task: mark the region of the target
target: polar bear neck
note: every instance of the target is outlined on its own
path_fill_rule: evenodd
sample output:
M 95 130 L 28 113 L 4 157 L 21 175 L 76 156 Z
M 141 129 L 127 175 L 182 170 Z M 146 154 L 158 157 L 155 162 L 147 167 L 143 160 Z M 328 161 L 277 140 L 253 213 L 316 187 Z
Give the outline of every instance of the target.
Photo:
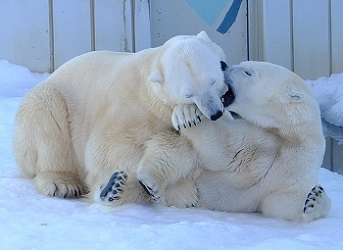
M 269 133 L 273 134 L 279 138 L 284 142 L 283 145 L 286 145 L 291 148 L 304 147 L 312 147 L 315 145 L 320 145 L 324 144 L 324 138 L 322 132 L 321 123 L 316 124 L 314 123 L 304 123 L 297 125 L 285 125 L 279 128 L 274 128 L 266 129 Z
M 163 46 L 147 50 L 150 52 L 144 55 L 145 60 L 150 60 L 154 63 L 144 65 L 140 68 L 140 72 L 143 77 L 147 81 L 142 85 L 147 87 L 141 88 L 140 92 L 140 96 L 144 105 L 148 111 L 162 123 L 166 123 L 171 126 L 171 119 L 172 111 L 176 104 L 170 103 L 170 100 L 165 100 L 158 95 L 158 91 L 156 89 L 157 87 L 161 91 L 160 89 L 161 87 L 159 83 L 154 85 L 149 82 L 148 78 L 151 72 L 155 69 L 160 67 L 159 63 L 161 54 L 166 49 Z
M 148 88 L 147 93 L 147 95 L 143 96 L 144 102 L 146 105 L 146 109 L 155 117 L 162 122 L 165 123 L 172 125 L 171 121 L 171 117 L 173 108 L 173 106 L 160 100 L 156 94 L 155 91 L 150 88 Z

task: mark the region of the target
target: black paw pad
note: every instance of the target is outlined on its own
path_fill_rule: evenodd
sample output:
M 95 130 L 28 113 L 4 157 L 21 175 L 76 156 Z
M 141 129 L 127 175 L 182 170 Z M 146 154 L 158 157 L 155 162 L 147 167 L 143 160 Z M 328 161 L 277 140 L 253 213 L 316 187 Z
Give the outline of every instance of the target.
M 100 198 L 103 200 L 107 199 L 110 202 L 112 202 L 116 200 L 119 200 L 121 194 L 122 194 L 125 182 L 126 182 L 127 176 L 123 171 L 118 171 L 120 172 L 115 172 L 111 177 L 109 181 L 105 187 L 102 190 L 100 194 Z

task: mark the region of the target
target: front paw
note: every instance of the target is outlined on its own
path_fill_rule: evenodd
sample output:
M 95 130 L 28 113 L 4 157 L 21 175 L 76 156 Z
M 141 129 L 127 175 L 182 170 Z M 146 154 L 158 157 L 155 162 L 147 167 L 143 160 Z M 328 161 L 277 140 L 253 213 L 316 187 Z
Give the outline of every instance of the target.
M 201 122 L 204 117 L 203 115 L 195 104 L 180 104 L 174 108 L 172 115 L 172 122 L 173 126 L 176 130 L 180 130 L 183 126 L 183 128 L 191 127 L 192 125 L 196 126 L 197 124 Z

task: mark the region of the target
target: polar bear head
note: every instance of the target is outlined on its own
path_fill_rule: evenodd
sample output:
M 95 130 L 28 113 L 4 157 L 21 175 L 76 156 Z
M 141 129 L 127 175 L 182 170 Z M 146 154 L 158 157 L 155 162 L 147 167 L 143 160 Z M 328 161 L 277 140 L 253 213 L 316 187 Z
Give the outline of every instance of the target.
M 257 125 L 267 128 L 280 128 L 284 126 L 299 126 L 302 124 L 311 124 L 315 126 L 320 123 L 320 114 L 317 102 L 306 83 L 296 74 L 280 66 L 264 62 L 259 62 L 250 61 L 243 62 L 238 65 L 230 67 L 225 73 L 225 77 L 232 88 L 235 95 L 235 100 L 227 109 L 238 114 L 244 119 Z
M 215 120 L 222 116 L 224 108 L 221 98 L 226 92 L 228 88 L 224 81 L 224 75 L 222 71 L 226 69 L 225 56 L 222 49 L 210 40 L 206 33 L 203 31 L 195 36 L 177 36 L 169 40 L 162 46 L 163 52 L 154 66 L 148 80 L 153 87 L 156 94 L 163 102 L 171 106 L 179 104 L 191 104 L 195 103 L 200 110 L 208 119 Z

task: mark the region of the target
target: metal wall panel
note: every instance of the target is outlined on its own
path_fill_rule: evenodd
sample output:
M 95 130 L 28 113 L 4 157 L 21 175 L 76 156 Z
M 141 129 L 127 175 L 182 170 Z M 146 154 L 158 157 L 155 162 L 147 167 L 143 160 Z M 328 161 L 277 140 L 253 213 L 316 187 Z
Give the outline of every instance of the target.
M 49 2 L 46 0 L 16 0 L 6 1 L 0 1 L 0 58 L 9 60 L 10 62 L 30 67 L 31 70 L 36 71 L 46 72 L 50 70 L 50 38 L 49 34 L 50 30 L 49 25 Z
M 330 75 L 331 71 L 331 43 L 329 13 L 329 1 L 324 0 L 304 0 L 300 1 L 293 1 L 293 33 L 294 55 L 294 71 L 305 79 L 317 79 L 318 77 Z
M 72 0 L 16 0 L 6 1 L 0 1 L 0 58 L 25 66 L 35 72 L 51 72 L 70 59 L 81 54 L 94 50 L 106 50 L 134 52 L 151 46 L 150 31 L 150 0 Z
M 343 13 L 342 15 L 343 7 L 343 1 L 341 0 L 331 0 L 331 9 L 330 7 L 331 18 L 330 22 L 331 26 L 331 30 L 330 30 L 332 42 L 332 72 L 335 73 L 339 73 L 343 72 Z
M 289 0 L 267 0 L 261 3 L 260 12 L 261 10 L 262 14 L 258 21 L 259 21 L 258 29 L 262 30 L 261 35 L 262 41 L 260 45 L 261 54 L 261 58 L 258 60 L 266 61 L 280 65 L 281 65 L 293 71 L 293 58 L 292 53 L 293 49 L 292 36 L 292 24 L 291 5 Z M 279 53 L 275 53 L 276 50 Z
M 131 10 L 132 12 L 130 1 L 123 1 L 104 0 L 100 1 L 95 1 L 95 5 L 94 7 L 95 13 L 94 17 L 95 37 L 95 50 L 107 50 L 118 51 L 133 52 L 132 33 Z
M 78 0 L 59 0 L 57 1 L 53 1 L 53 16 L 54 38 L 54 68 L 57 68 L 70 59 L 78 55 L 91 51 L 91 36 L 90 5 L 90 1 Z

